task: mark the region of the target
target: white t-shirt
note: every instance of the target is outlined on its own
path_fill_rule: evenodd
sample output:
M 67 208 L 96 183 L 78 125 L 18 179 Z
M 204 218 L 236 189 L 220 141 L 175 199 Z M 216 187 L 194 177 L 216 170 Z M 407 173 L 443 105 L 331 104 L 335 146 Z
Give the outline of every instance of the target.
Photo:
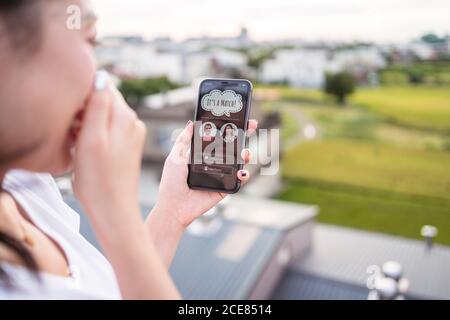
M 13 280 L 14 289 L 6 288 L 0 284 L 0 299 L 120 299 L 121 297 L 116 277 L 110 264 L 104 256 L 79 233 L 80 223 L 80 216 L 64 202 L 55 181 L 50 174 L 34 173 L 22 170 L 11 170 L 6 174 L 2 187 L 10 193 L 26 212 L 34 224 L 51 238 L 58 243 L 64 252 L 69 262 L 70 276 L 66 277 L 40 272 L 41 282 L 36 281 L 26 268 L 4 262 L 0 262 L 4 269 Z

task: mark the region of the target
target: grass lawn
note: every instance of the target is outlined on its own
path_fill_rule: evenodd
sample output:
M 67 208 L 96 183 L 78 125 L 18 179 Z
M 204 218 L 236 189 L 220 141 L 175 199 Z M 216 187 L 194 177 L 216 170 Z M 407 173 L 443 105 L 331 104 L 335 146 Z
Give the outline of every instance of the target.
M 438 226 L 439 234 L 436 240 L 443 244 L 450 245 L 450 169 L 450 153 L 417 149 L 402 148 L 358 140 L 341 138 L 320 140 L 300 144 L 286 152 L 282 165 L 282 170 L 287 186 L 278 197 L 283 200 L 319 205 L 320 209 L 318 220 L 322 222 L 388 233 L 407 237 L 420 238 L 420 229 L 425 223 Z
M 398 124 L 422 129 L 433 130 L 445 133 L 450 133 L 450 87 L 446 86 L 383 86 L 385 87 L 367 88 L 357 88 L 355 94 L 351 95 L 347 104 L 360 106 L 372 111 L 386 119 Z M 281 86 L 259 86 L 260 90 L 267 89 L 276 90 L 280 100 L 292 102 L 308 102 L 320 105 L 328 104 L 329 105 L 333 103 L 333 99 L 326 95 L 321 90 L 315 89 L 300 89 Z
M 282 200 L 319 205 L 320 209 L 318 220 L 322 222 L 376 231 L 414 238 L 420 238 L 420 229 L 425 223 L 438 226 L 439 232 L 436 241 L 450 246 L 450 87 L 397 87 L 358 88 L 345 107 L 338 106 L 319 90 L 300 90 L 283 87 L 273 87 L 278 93 L 278 99 L 272 102 L 272 108 L 281 111 L 286 137 L 294 137 L 295 125 L 288 113 L 293 107 L 298 108 L 320 129 L 320 139 L 292 145 L 283 155 L 281 169 L 286 186 L 278 196 Z
M 391 87 L 369 88 L 359 88 L 356 92 L 350 99 L 350 103 L 362 106 L 371 110 L 394 122 L 404 125 L 425 129 L 437 130 L 443 132 L 450 133 L 450 87 L 418 87 Z
M 290 116 L 288 112 L 281 112 L 281 119 L 282 123 L 281 138 L 283 141 L 287 141 L 290 139 L 294 138 L 297 133 L 299 129 L 299 124 Z
M 275 112 L 279 112 L 281 117 L 281 123 L 280 127 L 281 131 L 281 139 L 285 142 L 291 140 L 289 139 L 294 139 L 300 129 L 300 127 L 297 121 L 291 115 L 283 106 L 283 103 L 273 102 L 266 102 L 261 105 L 264 112 L 270 113 Z
M 282 200 L 313 204 L 317 204 L 321 207 L 318 221 L 326 223 L 335 224 L 381 232 L 412 238 L 420 238 L 420 230 L 423 225 L 430 224 L 437 226 L 439 231 L 436 241 L 443 244 L 450 245 L 450 215 L 448 202 L 430 197 L 411 196 L 390 192 L 376 192 L 370 189 L 362 189 L 347 187 L 338 184 L 320 183 L 304 180 L 290 181 L 288 187 L 278 196 Z
M 351 106 L 342 108 L 332 104 L 324 104 L 319 106 L 315 104 L 301 103 L 296 106 L 301 110 L 318 125 L 321 129 L 322 136 L 329 138 L 353 138 L 368 141 L 372 141 L 394 146 L 433 150 L 450 151 L 450 136 L 438 132 L 418 130 L 418 129 L 400 126 L 384 121 L 382 117 L 365 109 L 352 107 Z
M 450 153 L 446 152 L 402 148 L 350 139 L 326 139 L 300 144 L 285 153 L 282 165 L 283 176 L 288 179 L 297 178 L 331 182 L 408 194 L 427 196 L 446 199 L 450 199 Z

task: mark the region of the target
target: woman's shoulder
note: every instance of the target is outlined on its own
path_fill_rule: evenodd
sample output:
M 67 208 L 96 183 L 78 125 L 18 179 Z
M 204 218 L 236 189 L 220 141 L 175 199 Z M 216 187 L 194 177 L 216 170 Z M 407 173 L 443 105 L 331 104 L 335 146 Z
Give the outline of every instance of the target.
M 7 190 L 18 191 L 22 190 L 25 188 L 37 194 L 47 196 L 49 195 L 48 191 L 51 191 L 51 195 L 56 196 L 62 199 L 58 188 L 56 183 L 51 174 L 47 173 L 41 173 L 18 169 L 12 169 L 6 173 L 3 183 L 3 188 Z
M 32 274 L 29 270 L 22 266 L 18 265 L 14 265 L 7 262 L 1 261 L 0 264 L 3 270 L 7 273 L 10 278 L 10 285 L 6 286 L 0 282 L 0 300 L 33 300 L 37 299 L 42 300 L 59 300 L 63 299 L 68 300 L 76 299 L 77 300 L 82 299 L 86 300 L 97 299 L 121 299 L 120 293 L 116 290 L 94 290 L 79 285 L 76 279 L 47 273 L 39 271 L 38 275 Z
M 15 169 L 7 172 L 2 185 L 3 189 L 11 193 L 17 201 L 31 211 L 39 211 L 40 215 L 47 213 L 59 217 L 61 221 L 70 226 L 74 231 L 79 232 L 80 216 L 68 206 L 64 201 L 60 191 L 56 182 L 51 174 L 27 171 L 25 170 Z M 32 210 L 35 208 L 40 208 L 43 206 L 49 210 Z M 37 212 L 29 212 L 29 214 L 37 214 Z

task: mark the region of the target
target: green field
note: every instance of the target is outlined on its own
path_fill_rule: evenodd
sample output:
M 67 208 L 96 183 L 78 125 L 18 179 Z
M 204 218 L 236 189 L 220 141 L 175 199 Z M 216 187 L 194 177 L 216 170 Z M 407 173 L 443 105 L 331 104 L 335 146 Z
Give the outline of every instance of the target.
M 290 144 L 282 158 L 282 173 L 286 186 L 277 197 L 284 200 L 318 205 L 320 209 L 319 221 L 329 223 L 393 234 L 413 238 L 420 238 L 420 228 L 425 224 L 435 225 L 440 230 L 436 241 L 450 246 L 450 89 L 442 86 L 433 88 L 429 86 L 391 87 L 377 88 L 358 88 L 345 107 L 337 105 L 318 90 L 300 90 L 283 87 L 272 87 L 278 90 L 279 99 L 272 103 L 270 110 L 279 110 L 282 114 L 282 127 L 291 140 L 296 138 L 295 130 L 302 129 L 293 123 L 294 115 L 288 113 L 297 110 L 319 127 L 320 136 L 313 141 Z
M 319 183 L 305 180 L 292 181 L 289 185 L 278 197 L 283 200 L 312 204 L 317 204 L 321 207 L 318 221 L 326 223 L 335 224 L 381 232 L 412 238 L 420 238 L 420 230 L 423 225 L 430 224 L 437 226 L 439 231 L 436 241 L 440 243 L 450 245 L 450 215 L 448 202 L 433 198 L 412 196 L 390 192 L 384 192 L 360 188 L 352 188 L 337 184 Z
M 350 100 L 351 103 L 365 107 L 398 124 L 420 128 L 441 131 L 450 133 L 450 87 L 416 87 L 388 87 L 358 90 Z
M 384 86 L 386 87 L 368 88 L 358 88 L 355 94 L 350 97 L 349 102 L 350 106 L 363 107 L 383 117 L 384 119 L 399 125 L 409 126 L 414 128 L 432 130 L 446 133 L 450 133 L 450 87 L 446 86 L 433 87 L 429 86 Z M 307 102 L 319 105 L 328 104 L 333 101 L 319 90 L 298 89 L 285 87 L 275 87 L 278 91 L 282 101 L 301 103 Z
M 393 146 L 411 148 L 415 148 L 431 150 L 443 150 L 450 151 L 450 137 L 439 132 L 418 130 L 413 128 L 406 127 L 383 121 L 382 117 L 373 112 L 368 112 L 365 109 L 349 107 L 345 108 L 339 108 L 330 104 L 324 104 L 319 107 L 317 105 L 305 103 L 298 107 L 303 112 L 312 119 L 322 130 L 322 135 L 326 138 L 352 138 L 367 141 L 371 141 Z
M 410 64 L 397 64 L 389 66 L 380 72 L 380 79 L 382 84 L 387 85 L 405 85 L 410 83 L 410 76 L 415 75 L 416 80 L 420 80 L 423 84 L 432 85 L 437 85 L 441 86 L 450 84 L 450 61 L 430 61 L 428 62 L 421 62 Z
M 441 198 L 450 200 L 450 153 L 443 152 L 400 148 L 348 139 L 326 139 L 328 140 L 317 141 L 300 144 L 286 152 L 284 156 L 282 171 L 285 178 L 299 178 L 311 180 L 325 181 L 360 187 L 389 191 L 406 194 L 427 196 Z

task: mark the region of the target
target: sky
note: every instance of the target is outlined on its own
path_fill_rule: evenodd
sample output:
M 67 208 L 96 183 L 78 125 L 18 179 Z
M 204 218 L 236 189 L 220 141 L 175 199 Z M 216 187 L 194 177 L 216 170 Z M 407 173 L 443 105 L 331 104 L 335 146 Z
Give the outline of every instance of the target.
M 98 29 L 100 36 L 129 34 L 142 35 L 149 38 L 158 37 L 169 37 L 178 41 L 189 37 L 210 36 L 236 36 L 243 25 L 247 28 L 251 38 L 258 41 L 284 39 L 303 39 L 308 41 L 323 40 L 350 41 L 403 42 L 408 41 L 428 32 L 434 32 L 440 35 L 450 34 L 450 0 L 229 0 L 225 1 L 209 0 L 92 0 L 99 18 Z

